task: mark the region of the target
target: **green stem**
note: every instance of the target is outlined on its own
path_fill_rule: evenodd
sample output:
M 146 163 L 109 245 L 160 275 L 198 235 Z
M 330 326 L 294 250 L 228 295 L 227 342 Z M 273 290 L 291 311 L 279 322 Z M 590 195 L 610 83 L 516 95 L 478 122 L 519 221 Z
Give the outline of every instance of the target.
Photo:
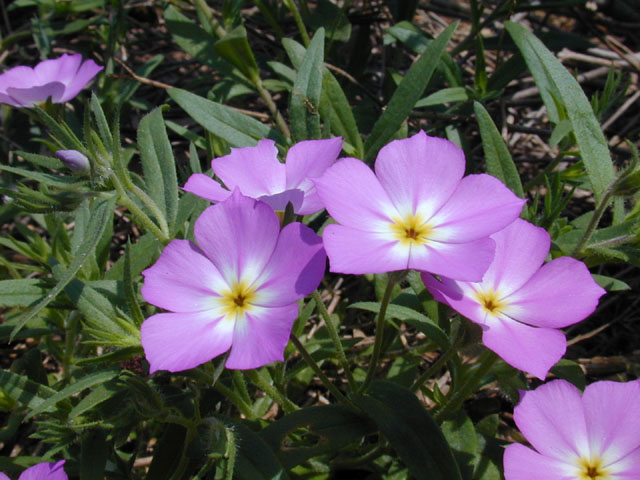
M 247 373 L 248 378 L 259 388 L 274 401 L 280 405 L 287 414 L 300 409 L 299 407 L 286 397 L 267 381 L 264 378 L 257 370 L 249 370 Z
M 468 372 L 464 382 L 449 395 L 447 396 L 446 403 L 435 413 L 434 418 L 438 423 L 447 418 L 451 413 L 460 409 L 463 403 L 475 390 L 480 382 L 489 372 L 497 359 L 497 355 L 490 350 L 486 349 L 480 356 L 472 371 Z
M 564 159 L 564 155 L 560 155 L 555 158 L 544 168 L 542 172 L 541 172 L 523 186 L 523 191 L 527 192 L 540 183 L 544 177 L 544 176 L 553 171 L 558 164 Z
M 590 239 L 597 227 L 601 218 L 609 204 L 610 198 L 614 190 L 615 184 L 618 179 L 616 178 L 607 187 L 604 194 L 595 210 L 593 215 L 581 239 L 574 249 L 571 253 L 571 256 L 576 257 L 580 255 L 581 251 Z
M 291 132 L 284 118 L 278 109 L 274 100 L 269 91 L 264 87 L 260 78 L 257 78 L 254 85 L 258 93 L 265 103 L 278 128 L 287 139 L 291 137 Z
M 130 211 L 136 222 L 151 232 L 165 245 L 169 243 L 170 239 L 168 235 L 163 231 L 139 208 L 137 204 L 130 199 L 122 185 L 118 177 L 113 173 L 110 178 L 119 194 L 119 203 Z
M 411 387 L 411 391 L 416 392 L 423 386 L 424 382 L 430 378 L 441 369 L 443 365 L 447 362 L 456 351 L 456 346 L 452 343 L 452 345 L 429 367 L 427 369 L 413 384 Z
M 319 366 L 311 356 L 299 339 L 293 334 L 291 334 L 290 339 L 294 344 L 306 362 L 312 369 L 326 388 L 341 402 L 351 406 L 353 406 L 352 402 L 336 387 L 322 371 Z
M 364 382 L 360 390 L 365 390 L 372 381 L 380 358 L 383 340 L 384 323 L 385 321 L 387 307 L 390 302 L 392 291 L 397 279 L 393 272 L 388 274 L 387 283 L 383 296 L 376 323 L 375 339 L 372 356 L 370 362 Z
M 239 392 L 242 397 L 247 404 L 251 404 L 251 398 L 248 391 L 247 387 L 242 371 L 238 370 L 234 370 L 232 376 L 233 374 L 233 381 L 234 385 Z
M 295 0 L 285 0 L 285 4 L 292 14 L 300 32 L 303 42 L 304 46 L 308 47 L 310 42 L 310 38 L 308 34 L 305 26 L 299 11 L 296 4 L 295 5 Z
M 204 15 L 209 23 L 213 27 L 215 34 L 218 38 L 222 38 L 226 35 L 226 31 L 220 24 L 211 11 L 210 7 L 206 4 L 205 0 L 195 0 L 194 2 L 196 5 Z
M 257 417 L 256 416 L 251 406 L 244 401 L 236 392 L 230 389 L 220 382 L 216 382 L 214 385 L 214 388 L 233 403 L 243 415 L 249 419 L 253 419 Z
M 65 348 L 64 355 L 62 360 L 63 378 L 68 379 L 70 372 L 70 368 L 73 358 L 75 344 L 79 323 L 79 319 L 76 311 L 72 311 L 69 315 L 65 332 Z
M 346 375 L 350 391 L 353 392 L 355 385 L 355 381 L 352 374 L 349 363 L 347 360 L 344 349 L 339 337 L 338 329 L 330 317 L 330 315 L 324 304 L 318 291 L 316 289 L 312 295 L 320 314 L 324 320 L 337 352 L 339 361 Z

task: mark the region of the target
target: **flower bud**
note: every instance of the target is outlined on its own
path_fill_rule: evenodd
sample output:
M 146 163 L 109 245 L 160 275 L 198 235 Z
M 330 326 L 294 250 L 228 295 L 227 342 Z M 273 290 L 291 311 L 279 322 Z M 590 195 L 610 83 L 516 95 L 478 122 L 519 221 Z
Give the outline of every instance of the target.
M 84 175 L 88 174 L 90 170 L 90 166 L 88 158 L 83 154 L 76 150 L 59 150 L 54 153 L 75 175 Z

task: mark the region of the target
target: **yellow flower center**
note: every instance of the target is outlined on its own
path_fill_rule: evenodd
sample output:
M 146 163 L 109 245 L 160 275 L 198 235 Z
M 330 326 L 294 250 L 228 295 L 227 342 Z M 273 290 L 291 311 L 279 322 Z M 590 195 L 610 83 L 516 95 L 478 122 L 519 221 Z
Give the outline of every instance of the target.
M 222 305 L 224 314 L 228 317 L 236 318 L 243 315 L 254 307 L 252 303 L 256 298 L 255 287 L 249 287 L 245 281 L 241 281 L 235 283 L 230 290 L 222 293 Z
M 495 291 L 491 290 L 476 292 L 476 297 L 478 301 L 486 312 L 492 314 L 497 314 L 502 313 L 502 311 L 507 305 L 507 303 L 500 299 Z
M 392 219 L 395 221 L 391 225 L 391 230 L 395 239 L 399 240 L 401 244 L 406 246 L 413 245 L 422 245 L 427 243 L 430 235 L 432 232 L 432 228 L 423 220 L 418 216 L 410 214 L 401 219 Z
M 578 461 L 579 467 L 578 476 L 576 480 L 603 480 L 610 479 L 609 471 L 604 468 L 602 460 L 598 457 L 592 458 L 583 458 Z

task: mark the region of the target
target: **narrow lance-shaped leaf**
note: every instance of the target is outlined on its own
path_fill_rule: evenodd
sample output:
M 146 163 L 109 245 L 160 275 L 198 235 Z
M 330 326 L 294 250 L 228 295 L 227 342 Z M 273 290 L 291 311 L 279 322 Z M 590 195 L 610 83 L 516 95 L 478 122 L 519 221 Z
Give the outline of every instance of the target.
M 607 187 L 614 178 L 615 173 L 606 140 L 589 101 L 577 81 L 535 35 L 523 27 L 513 22 L 506 22 L 505 27 L 521 52 L 536 82 L 552 122 L 558 123 L 559 117 L 553 99 L 554 95 L 562 102 L 570 119 L 583 162 L 585 166 L 597 200 L 601 199 Z
M 236 67 L 255 84 L 259 81 L 259 76 L 258 67 L 254 56 L 247 39 L 247 33 L 245 27 L 240 25 L 228 33 L 214 44 L 214 48 L 217 53 Z
M 398 86 L 384 111 L 373 127 L 365 144 L 365 159 L 370 160 L 377 154 L 378 150 L 390 140 L 410 114 L 416 103 L 422 95 L 429 82 L 442 54 L 459 22 L 454 22 L 435 39 L 429 45 L 421 56 L 415 61 Z
M 524 198 L 524 192 L 518 172 L 509 152 L 507 147 L 498 130 L 486 109 L 478 102 L 474 102 L 474 110 L 479 127 L 488 173 L 499 179 L 517 195 L 521 198 Z
M 322 87 L 322 74 L 324 55 L 324 29 L 320 28 L 315 34 L 306 52 L 296 76 L 296 80 L 293 86 L 290 103 L 291 130 L 295 141 L 318 138 L 320 137 L 320 119 L 318 111 L 320 104 L 320 98 Z
M 174 228 L 178 202 L 178 186 L 175 161 L 165 127 L 161 109 L 157 108 L 142 119 L 138 128 L 138 141 L 140 149 L 142 164 L 145 176 L 145 182 L 148 193 L 164 215 L 170 229 Z
M 87 233 L 83 242 L 78 249 L 77 253 L 60 279 L 57 285 L 32 309 L 18 320 L 16 325 L 12 332 L 12 337 L 16 335 L 29 320 L 33 318 L 55 298 L 59 292 L 63 290 L 67 284 L 72 281 L 76 274 L 90 255 L 95 249 L 101 237 L 106 225 L 108 219 L 115 206 L 115 196 L 108 199 L 96 201 L 92 210 L 92 215 L 87 229 Z

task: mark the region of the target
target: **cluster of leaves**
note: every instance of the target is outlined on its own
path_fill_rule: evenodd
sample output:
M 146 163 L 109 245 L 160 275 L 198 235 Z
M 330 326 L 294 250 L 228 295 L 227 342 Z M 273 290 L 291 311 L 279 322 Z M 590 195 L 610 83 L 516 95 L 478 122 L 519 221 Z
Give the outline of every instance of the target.
M 13 46 L 17 64 L 30 50 L 49 57 L 59 45 L 100 55 L 106 69 L 89 101 L 72 109 L 50 104 L 30 111 L 5 110 L 3 148 L 9 161 L 1 164 L 3 234 L 0 240 L 0 303 L 5 321 L 0 326 L 5 371 L 0 372 L 0 408 L 6 413 L 0 436 L 3 454 L 20 445 L 24 454 L 0 459 L 0 471 L 11 471 L 56 457 L 68 459 L 67 472 L 84 480 L 108 478 L 328 478 L 344 471 L 369 478 L 500 479 L 501 457 L 498 411 L 471 416 L 461 407 L 478 389 L 497 381 L 503 394 L 513 403 L 526 378 L 485 351 L 469 363 L 475 332 L 463 319 L 452 318 L 432 300 L 415 273 L 393 289 L 385 336 L 383 374 L 366 392 L 349 392 L 348 402 L 322 402 L 327 390 L 313 382 L 316 373 L 289 345 L 284 361 L 247 373 L 224 371 L 224 358 L 181 374 L 146 375 L 138 327 L 154 310 L 140 298 L 141 271 L 155 261 L 164 245 L 174 238 L 193 238 L 193 222 L 209 203 L 179 190 L 188 174 L 203 172 L 203 160 L 271 137 L 283 153 L 297 140 L 342 136 L 345 154 L 371 162 L 383 145 L 421 127 L 460 144 L 473 160 L 466 129 L 478 131 L 486 163 L 468 165 L 496 176 L 518 195 L 531 201 L 522 216 L 552 233 L 554 256 L 573 255 L 593 267 L 613 260 L 637 267 L 640 261 L 637 152 L 630 143 L 630 164 L 615 169 L 597 115 L 621 100 L 621 78 L 611 73 L 601 94 L 590 100 L 549 48 L 558 38 L 537 36 L 519 24 L 506 22 L 498 38 L 485 38 L 481 32 L 513 14 L 537 8 L 534 2 L 501 2 L 491 9 L 472 0 L 466 37 L 452 44 L 461 27 L 454 20 L 435 37 L 413 22 L 419 2 L 334 2 L 253 1 L 256 10 L 248 14 L 243 1 L 224 1 L 217 12 L 202 0 L 138 5 L 134 2 L 17 0 L 10 14 L 26 18 L 23 28 L 3 38 L 3 47 Z M 336 385 L 345 376 L 326 322 L 337 322 L 345 333 L 365 329 L 371 312 L 379 313 L 386 276 L 377 274 L 348 287 L 334 312 L 328 313 L 319 296 L 302 303 L 293 332 Z M 490 113 L 507 92 L 509 84 L 528 72 L 532 75 L 553 128 L 549 143 L 558 154 L 534 175 L 517 167 Z M 190 73 L 176 80 L 168 51 L 151 55 L 133 40 L 136 25 L 162 18 L 163 27 L 144 35 L 159 36 L 162 47 L 189 59 L 176 68 Z M 354 335 L 340 339 L 356 380 L 362 380 L 371 346 Z M 92 169 L 86 178 L 67 174 L 53 151 L 73 148 L 88 156 Z M 584 374 L 574 362 L 561 361 L 552 372 L 584 387 Z M 491 72 L 487 66 L 488 49 L 513 53 Z M 121 75 L 122 50 L 147 61 Z M 629 288 L 616 278 L 599 276 L 598 281 L 610 290 Z M 394 60 L 381 71 L 372 41 Z M 472 75 L 464 69 L 462 57 L 468 53 L 476 58 Z M 303 220 L 320 230 L 327 218 L 321 214 Z M 575 191 L 593 192 L 594 202 L 579 201 Z M 569 8 L 580 1 L 555 2 L 553 8 Z M 327 276 L 328 293 L 342 279 Z M 401 342 L 410 331 L 411 348 Z M 173 154 L 181 147 L 187 160 Z M 438 359 L 425 369 L 426 357 Z

